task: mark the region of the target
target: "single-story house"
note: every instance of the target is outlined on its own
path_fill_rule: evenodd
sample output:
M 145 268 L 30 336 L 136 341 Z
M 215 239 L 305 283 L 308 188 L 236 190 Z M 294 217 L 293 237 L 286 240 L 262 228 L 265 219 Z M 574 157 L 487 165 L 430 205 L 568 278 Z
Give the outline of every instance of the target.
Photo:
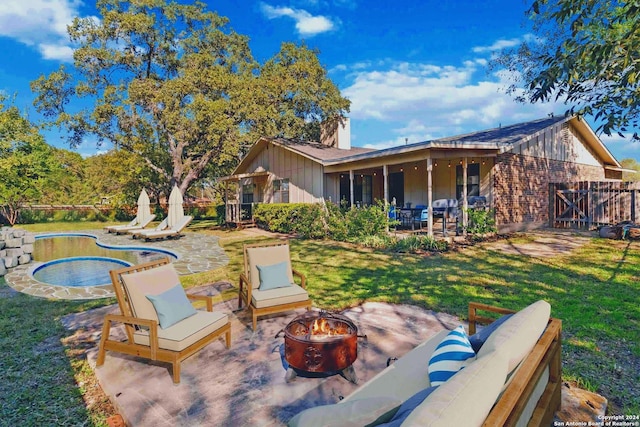
M 465 208 L 469 196 L 484 196 L 495 213 L 496 224 L 501 232 L 536 228 L 549 223 L 549 182 L 561 182 L 621 180 L 623 168 L 586 122 L 578 117 L 551 117 L 455 136 L 377 150 L 350 146 L 350 122 L 346 119 L 329 129 L 325 126 L 320 142 L 261 137 L 250 149 L 231 176 L 223 178 L 227 191 L 227 222 L 241 222 L 241 211 L 251 216 L 251 206 L 256 203 L 313 203 L 325 201 L 345 201 L 352 205 L 369 205 L 377 200 L 394 201 L 399 206 L 414 205 L 431 206 L 435 199 L 457 199 Z M 428 233 L 433 234 L 432 216 L 428 217 Z

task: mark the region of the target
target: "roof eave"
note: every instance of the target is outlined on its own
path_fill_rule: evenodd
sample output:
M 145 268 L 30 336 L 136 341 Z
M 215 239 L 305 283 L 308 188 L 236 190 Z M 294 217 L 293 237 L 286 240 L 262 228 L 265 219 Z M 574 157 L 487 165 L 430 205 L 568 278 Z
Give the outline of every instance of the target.
M 417 151 L 436 149 L 479 150 L 498 150 L 501 145 L 494 143 L 457 143 L 453 142 L 445 143 L 440 143 L 436 141 L 428 141 L 420 143 L 372 151 L 372 152 L 358 154 L 330 160 L 324 162 L 324 165 L 331 166 L 343 163 L 348 163 L 385 157 L 393 155 L 400 155 Z

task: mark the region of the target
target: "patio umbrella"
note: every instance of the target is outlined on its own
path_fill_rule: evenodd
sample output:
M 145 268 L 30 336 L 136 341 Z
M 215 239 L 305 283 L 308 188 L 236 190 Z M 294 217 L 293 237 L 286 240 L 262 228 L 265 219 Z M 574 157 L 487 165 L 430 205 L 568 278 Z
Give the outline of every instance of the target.
M 168 224 L 169 228 L 171 228 L 178 224 L 184 216 L 183 202 L 183 198 L 181 193 L 177 186 L 174 186 L 171 192 L 169 197 L 168 220 Z
M 151 216 L 150 204 L 150 200 L 148 195 L 144 188 L 143 188 L 138 198 L 137 205 L 137 214 L 136 216 L 138 224 L 142 224 L 146 223 Z

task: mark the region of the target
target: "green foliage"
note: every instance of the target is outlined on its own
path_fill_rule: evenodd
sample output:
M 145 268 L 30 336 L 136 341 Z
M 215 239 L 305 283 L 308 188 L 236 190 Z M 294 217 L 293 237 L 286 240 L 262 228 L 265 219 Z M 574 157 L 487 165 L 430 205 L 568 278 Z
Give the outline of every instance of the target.
M 352 208 L 345 213 L 345 221 L 347 228 L 347 232 L 348 240 L 356 241 L 363 237 L 378 235 L 386 232 L 389 219 L 383 202 L 379 201 L 376 205 L 367 206 L 359 208 Z
M 279 52 L 261 66 L 252 56 L 246 36 L 238 34 L 229 28 L 227 19 L 207 10 L 204 2 L 185 4 L 163 0 L 127 2 L 116 0 L 99 0 L 97 6 L 98 17 L 76 18 L 68 28 L 69 37 L 76 47 L 72 69 L 62 68 L 32 82 L 36 107 L 47 119 L 49 125 L 58 127 L 67 132 L 71 146 L 77 146 L 90 135 L 95 135 L 99 144 L 107 141 L 141 159 L 158 185 L 163 185 L 165 194 L 177 183 L 183 194 L 205 173 L 215 176 L 224 175 L 235 166 L 240 155 L 260 136 L 310 138 L 317 135 L 319 121 L 346 113 L 350 104 L 328 77 L 315 52 L 302 45 L 283 43 Z M 80 100 L 84 108 L 72 111 L 67 108 L 71 100 Z
M 571 107 L 567 113 L 593 116 L 598 126 L 597 130 L 609 135 L 613 132 L 623 133 L 635 127 L 634 138 L 638 139 L 637 131 L 640 118 L 640 62 L 637 55 L 640 38 L 640 5 L 636 2 L 618 2 L 583 0 L 535 0 L 527 13 L 533 25 L 534 38 L 529 38 L 517 48 L 506 49 L 493 63 L 493 68 L 507 68 L 513 80 L 508 92 L 518 94 L 517 99 L 524 102 L 543 102 L 551 100 L 563 100 Z
M 465 230 L 472 235 L 481 235 L 498 232 L 495 222 L 495 215 L 493 210 L 485 209 L 467 209 L 468 221 L 468 225 Z
M 52 154 L 53 150 L 45 143 L 43 138 L 38 131 L 19 111 L 15 106 L 5 106 L 6 98 L 0 94 L 0 213 L 10 225 L 15 224 L 19 216 L 21 205 L 29 201 L 39 201 L 45 192 L 46 182 L 47 177 L 58 167 Z
M 622 180 L 626 182 L 636 182 L 640 181 L 640 165 L 635 159 L 629 158 L 625 158 L 620 161 L 622 167 L 626 169 L 635 170 L 635 173 L 631 172 L 622 172 Z
M 358 243 L 364 246 L 379 249 L 383 249 L 401 253 L 436 252 L 446 252 L 449 248 L 449 243 L 444 240 L 437 240 L 433 237 L 424 235 L 412 235 L 404 237 L 398 237 L 385 234 L 365 237 Z
M 292 233 L 304 238 L 317 239 L 328 239 L 361 243 L 366 240 L 375 237 L 386 238 L 386 229 L 389 223 L 383 203 L 365 207 L 349 209 L 345 211 L 334 203 L 321 204 L 287 203 L 280 204 L 257 204 L 254 209 L 254 219 L 258 225 L 269 230 L 282 233 Z

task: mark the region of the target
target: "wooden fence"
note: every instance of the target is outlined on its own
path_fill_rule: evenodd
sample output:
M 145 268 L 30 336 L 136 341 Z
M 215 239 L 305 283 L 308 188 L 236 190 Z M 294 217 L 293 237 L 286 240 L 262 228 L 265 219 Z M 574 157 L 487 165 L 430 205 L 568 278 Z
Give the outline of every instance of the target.
M 560 228 L 570 228 L 593 229 L 603 225 L 614 225 L 624 221 L 636 222 L 640 206 L 640 183 L 628 182 L 594 182 L 586 181 L 573 183 L 550 183 L 549 188 L 549 218 L 551 227 Z

